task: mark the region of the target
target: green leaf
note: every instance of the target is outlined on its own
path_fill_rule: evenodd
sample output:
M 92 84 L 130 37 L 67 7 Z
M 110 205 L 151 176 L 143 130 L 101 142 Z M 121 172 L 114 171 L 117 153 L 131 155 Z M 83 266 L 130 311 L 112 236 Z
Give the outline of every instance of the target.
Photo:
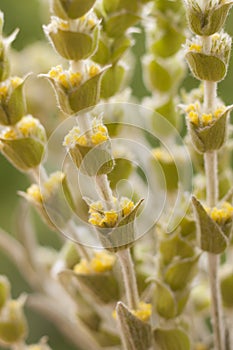
M 156 328 L 153 333 L 156 344 L 159 346 L 159 350 L 189 350 L 191 349 L 188 335 L 182 330 L 178 328 L 170 329 L 165 330 L 167 329 Z
M 121 336 L 125 349 L 130 350 L 149 350 L 151 343 L 151 326 L 147 323 L 142 321 L 134 316 L 129 310 L 122 302 L 118 302 L 117 305 L 116 310 L 121 332 L 120 331 Z
M 109 64 L 111 55 L 110 50 L 107 45 L 103 40 L 99 40 L 98 44 L 98 48 L 94 55 L 92 56 L 92 60 L 97 63 L 102 65 L 106 65 Z
M 193 278 L 195 275 L 197 271 L 197 264 L 199 257 L 200 256 L 195 256 L 195 257 L 183 259 L 184 260 L 178 260 L 167 267 L 164 277 L 165 282 L 170 286 L 172 290 L 177 291 L 177 290 L 181 290 L 186 287 Z
M 224 79 L 225 76 L 227 71 L 227 65 L 224 61 L 217 57 L 212 55 L 209 55 L 197 52 L 188 52 L 185 56 L 191 71 L 195 77 L 196 78 L 200 80 L 205 80 L 214 82 L 218 82 Z
M 104 73 L 101 83 L 101 98 L 106 99 L 107 99 L 113 96 L 120 91 L 125 75 L 125 69 L 123 66 L 119 65 L 115 65 L 111 67 Z
M 185 42 L 185 36 L 173 27 L 168 27 L 164 32 L 163 36 L 153 44 L 151 49 L 154 54 L 159 56 L 163 58 L 165 58 L 169 57 L 173 55 L 179 50 L 181 49 L 181 45 Z
M 98 228 L 97 231 L 99 235 L 100 240 L 104 248 L 112 252 L 116 252 L 131 246 L 135 239 L 135 228 L 134 221 L 138 210 L 143 201 L 144 200 L 140 200 L 135 206 L 129 215 L 122 219 L 115 228 L 111 229 L 104 229 Z
M 162 239 L 160 243 L 159 250 L 162 255 L 162 258 L 165 265 L 170 264 L 173 259 L 178 257 L 183 258 L 181 259 L 188 258 L 194 256 L 195 252 L 194 248 L 181 237 L 180 236 L 179 232 L 177 232 L 171 235 L 167 235 Z
M 63 57 L 69 60 L 73 60 L 77 61 L 79 60 L 88 58 L 92 54 L 93 54 L 96 48 L 99 29 L 96 27 L 91 35 L 83 33 L 78 32 L 66 31 L 59 29 L 55 32 L 49 32 L 49 36 L 57 52 Z
M 90 79 L 89 79 L 79 87 L 75 90 L 73 91 L 69 97 L 70 106 L 74 113 L 76 113 L 80 111 L 89 107 L 93 107 L 99 102 L 100 94 L 100 88 L 101 80 L 102 76 L 105 71 L 102 71 L 102 72 Z
M 228 112 L 226 112 L 211 125 L 203 128 L 197 128 L 194 124 L 190 122 L 188 126 L 191 135 L 191 139 L 194 147 L 198 152 L 203 153 L 218 150 L 222 147 L 226 139 L 227 131 L 227 122 Z
M 125 35 L 115 38 L 112 49 L 111 61 L 112 63 L 116 63 L 130 47 L 132 47 L 134 42 L 131 38 Z
M 222 277 L 221 280 L 220 287 L 221 285 L 221 291 L 223 302 L 226 307 L 231 308 L 233 307 L 233 292 L 232 294 L 233 288 L 233 272 L 230 272 Z
M 157 90 L 164 93 L 170 90 L 172 86 L 172 78 L 167 70 L 160 64 L 154 59 L 149 63 L 148 70 L 148 79 L 150 79 L 150 85 L 151 83 L 153 89 Z
M 221 254 L 226 249 L 228 241 L 220 227 L 212 220 L 203 207 L 199 201 L 194 197 L 192 199 L 194 213 L 196 219 L 197 231 L 199 238 L 199 243 L 202 250 L 215 254 Z
M 176 316 L 177 308 L 176 303 L 173 292 L 166 285 L 161 282 L 157 280 L 155 280 L 156 285 L 155 298 L 155 303 L 157 311 L 159 315 L 167 319 L 173 318 Z
M 3 146 L 1 151 L 8 160 L 17 168 L 22 171 L 26 171 L 30 169 L 38 166 L 41 162 L 44 152 L 44 145 L 36 140 L 31 138 L 24 138 L 20 139 L 10 140 L 1 139 Z
M 125 13 L 118 14 L 113 16 L 108 19 L 106 23 L 104 23 L 104 28 L 108 35 L 113 38 L 117 37 L 122 36 L 129 27 L 131 27 L 137 23 L 140 19 L 140 17 L 131 13 L 127 12 L 123 12 Z

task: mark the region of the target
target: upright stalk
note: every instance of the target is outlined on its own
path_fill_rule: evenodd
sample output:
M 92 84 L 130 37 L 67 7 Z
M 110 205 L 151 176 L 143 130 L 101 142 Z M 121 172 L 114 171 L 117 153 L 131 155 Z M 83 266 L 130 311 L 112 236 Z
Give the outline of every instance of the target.
M 120 250 L 115 254 L 117 254 L 121 268 L 123 276 L 123 280 L 126 294 L 126 298 L 127 302 L 129 308 L 134 310 L 138 308 L 139 300 L 139 296 L 137 284 L 135 270 L 129 247 L 125 249 Z M 98 190 L 101 196 L 105 203 L 106 207 L 110 210 L 114 208 L 114 200 L 111 188 L 108 179 L 107 175 L 102 175 L 100 176 L 96 176 L 96 183 L 98 187 Z
M 225 346 L 224 333 L 225 335 L 223 320 L 223 313 L 220 289 L 219 279 L 218 275 L 219 265 L 219 256 L 215 254 L 208 253 L 208 264 L 210 287 L 211 291 L 212 307 L 212 316 L 215 350 L 225 350 Z M 204 159 L 206 178 L 206 189 L 207 203 L 210 208 L 216 206 L 218 199 L 218 158 L 217 151 L 212 152 L 204 153 Z M 217 84 L 214 82 L 204 81 L 204 112 L 208 113 L 212 111 L 215 107 L 217 94 Z M 210 51 L 211 46 L 211 37 L 203 37 L 203 47 L 207 53 Z
M 134 310 L 138 308 L 139 301 L 139 297 L 136 279 L 133 261 L 130 252 L 129 248 L 116 252 L 122 269 L 123 278 L 125 287 L 127 303 L 130 309 L 134 309 Z

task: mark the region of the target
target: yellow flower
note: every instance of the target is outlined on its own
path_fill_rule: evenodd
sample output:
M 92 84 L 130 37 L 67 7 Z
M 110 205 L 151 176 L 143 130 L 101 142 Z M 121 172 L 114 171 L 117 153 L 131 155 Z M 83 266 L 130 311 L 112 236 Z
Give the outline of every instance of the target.
M 104 217 L 101 222 L 101 226 L 114 227 L 116 224 L 118 219 L 118 215 L 115 211 L 111 210 L 112 211 L 108 211 L 104 212 Z
M 132 314 L 136 317 L 142 321 L 146 322 L 147 321 L 150 319 L 152 312 L 152 305 L 144 302 L 139 302 L 139 304 L 138 309 L 134 310 L 131 310 Z
M 224 202 L 221 207 L 222 208 L 213 207 L 215 208 L 206 208 L 207 213 L 208 213 L 213 220 L 217 223 L 221 225 L 232 219 L 233 215 L 233 208 L 231 204 L 227 202 Z
M 189 51 L 192 51 L 201 52 L 202 48 L 203 47 L 199 44 L 193 43 L 191 43 L 189 47 Z
M 191 122 L 196 125 L 200 124 L 199 123 L 199 117 L 197 112 L 191 111 L 190 113 L 189 111 L 188 117 Z
M 80 263 L 77 264 L 74 268 L 74 272 L 78 274 L 84 274 L 103 273 L 109 271 L 111 271 L 116 260 L 114 256 L 104 251 L 100 252 L 96 252 L 93 257 L 90 261 L 84 260 L 86 259 L 81 259 Z
M 124 216 L 126 216 L 130 214 L 134 207 L 134 203 L 130 200 L 127 198 L 123 198 L 121 202 L 122 214 Z
M 42 196 L 39 186 L 35 184 L 32 185 L 28 188 L 26 192 L 27 192 L 27 195 L 31 197 L 30 198 L 35 202 L 38 203 L 42 203 Z
M 213 116 L 210 112 L 210 114 L 207 114 L 203 113 L 201 117 L 201 120 L 204 126 L 207 126 L 211 124 L 213 120 Z

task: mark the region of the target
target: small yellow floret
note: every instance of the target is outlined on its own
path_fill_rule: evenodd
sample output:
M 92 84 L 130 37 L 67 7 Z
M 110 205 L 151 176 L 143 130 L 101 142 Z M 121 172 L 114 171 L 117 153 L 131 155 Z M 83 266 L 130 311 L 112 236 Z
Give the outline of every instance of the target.
M 80 263 L 76 264 L 74 268 L 74 272 L 78 274 L 88 274 L 92 273 L 92 270 L 87 260 L 83 259 L 81 259 Z
M 115 262 L 115 257 L 112 255 L 103 251 L 104 252 L 101 252 L 95 253 L 95 257 L 91 260 L 91 266 L 94 271 L 98 273 L 100 273 L 112 270 L 112 268 Z
M 213 120 L 213 116 L 210 112 L 210 114 L 204 114 L 206 113 L 202 114 L 201 119 L 202 122 L 204 126 L 206 126 L 210 124 L 211 124 L 211 123 Z
M 233 208 L 231 204 L 227 202 L 225 202 L 221 205 L 223 206 L 220 208 L 215 207 L 211 209 L 209 208 L 206 209 L 207 213 L 210 215 L 213 220 L 219 224 L 223 224 L 227 221 L 233 218 Z
M 77 136 L 75 139 L 78 144 L 82 146 L 87 146 L 87 139 L 86 135 L 80 135 L 82 136 Z
M 35 118 L 31 117 L 27 118 L 28 117 L 24 117 L 18 124 L 18 128 L 23 135 L 23 136 L 27 137 L 29 136 L 31 132 L 33 132 L 38 124 L 38 122 Z
M 108 139 L 108 136 L 105 134 L 101 132 L 98 132 L 92 135 L 91 136 L 91 140 L 94 145 L 96 145 L 100 144 L 104 142 Z
M 11 84 L 13 88 L 17 88 L 18 86 L 22 84 L 23 80 L 22 78 L 18 77 L 13 77 L 10 79 L 11 83 Z
M 194 43 L 192 43 L 189 47 L 189 51 L 193 51 L 200 52 L 202 50 L 202 46 L 198 44 Z
M 0 87 L 0 98 L 5 98 L 7 95 L 8 91 L 8 87 L 5 85 L 1 86 Z
M 216 34 L 213 34 L 211 38 L 212 38 L 212 41 L 216 41 L 220 39 L 220 37 L 219 33 L 214 33 Z
M 66 88 L 68 89 L 70 87 L 68 79 L 66 74 L 64 73 L 63 73 L 59 75 L 58 79 L 61 85 Z
M 103 211 L 103 205 L 101 201 L 97 201 L 99 202 L 95 202 L 90 205 L 89 209 L 89 213 L 92 213 L 98 211 Z
M 60 20 L 59 23 L 59 29 L 64 30 L 69 30 L 69 22 L 68 21 L 64 21 Z
M 28 188 L 26 192 L 27 192 L 27 193 L 35 202 L 40 203 L 42 202 L 42 196 L 39 186 L 35 184 L 32 185 Z
M 147 321 L 150 319 L 152 312 L 152 305 L 144 302 L 140 302 L 137 310 L 132 310 L 133 315 L 142 321 L 146 322 Z
M 99 67 L 94 65 L 92 65 L 89 70 L 89 76 L 92 77 L 96 76 L 100 71 Z
M 199 120 L 198 113 L 193 111 L 191 111 L 188 115 L 189 120 L 194 124 L 197 125 L 199 124 Z
M 88 221 L 91 224 L 95 226 L 97 226 L 102 227 L 103 225 L 102 220 L 103 222 L 103 218 L 101 214 L 97 212 L 92 212 L 90 217 Z
M 225 111 L 227 109 L 224 107 L 221 107 L 217 108 L 214 112 L 214 117 L 217 118 L 221 117 Z
M 17 139 L 17 134 L 15 130 L 13 129 L 10 129 L 6 130 L 1 136 L 4 138 L 2 139 L 11 140 Z
M 134 207 L 134 203 L 128 199 L 124 199 L 122 203 L 121 202 L 122 210 L 122 215 L 125 216 L 129 215 L 132 211 Z
M 75 72 L 77 73 L 71 73 L 70 76 L 70 82 L 73 87 L 78 86 L 79 86 L 82 80 L 82 74 L 79 72 Z
M 118 215 L 115 211 L 111 210 L 113 211 L 108 211 L 104 212 L 104 218 L 102 219 L 101 226 L 103 226 L 114 227 L 116 224 L 118 219 Z

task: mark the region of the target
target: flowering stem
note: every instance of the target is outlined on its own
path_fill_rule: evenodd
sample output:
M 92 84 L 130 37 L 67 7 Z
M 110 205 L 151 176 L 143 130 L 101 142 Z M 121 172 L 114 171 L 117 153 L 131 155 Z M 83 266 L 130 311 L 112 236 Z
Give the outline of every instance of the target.
M 139 301 L 139 296 L 138 291 L 135 271 L 133 261 L 130 252 L 129 248 L 118 251 L 117 254 L 121 266 L 126 294 L 127 304 L 132 309 L 137 309 Z M 101 198 L 103 199 L 107 208 L 110 209 L 114 208 L 114 200 L 111 188 L 108 179 L 107 175 L 103 175 L 99 176 L 96 176 L 96 181 Z
M 123 277 L 125 287 L 127 303 L 129 307 L 129 308 L 134 310 L 138 308 L 139 298 L 138 290 L 137 285 L 134 266 L 130 251 L 128 247 L 127 249 L 121 250 L 117 252 L 117 255 L 121 266 Z
M 105 203 L 106 207 L 109 209 L 113 209 L 114 207 L 114 201 L 112 191 L 110 187 L 110 186 L 107 175 L 97 175 L 96 178 L 97 189 L 101 198 Z

